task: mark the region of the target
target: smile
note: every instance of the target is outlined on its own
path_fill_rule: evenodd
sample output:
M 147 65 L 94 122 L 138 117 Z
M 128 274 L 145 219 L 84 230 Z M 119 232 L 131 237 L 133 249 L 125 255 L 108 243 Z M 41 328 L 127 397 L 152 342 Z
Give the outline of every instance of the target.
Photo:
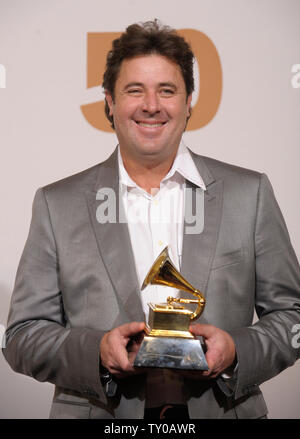
M 154 122 L 148 123 L 150 122 L 145 122 L 135 121 L 137 125 L 141 126 L 139 127 L 152 128 L 159 128 L 166 124 L 167 122 Z

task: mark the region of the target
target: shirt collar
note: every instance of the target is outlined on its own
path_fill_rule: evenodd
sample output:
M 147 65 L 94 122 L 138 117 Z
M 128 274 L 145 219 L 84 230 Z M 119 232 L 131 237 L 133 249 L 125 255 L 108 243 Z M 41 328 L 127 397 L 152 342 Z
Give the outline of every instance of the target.
M 169 179 L 177 172 L 187 180 L 188 180 L 197 186 L 203 188 L 201 189 L 206 190 L 206 186 L 194 162 L 188 149 L 182 139 L 181 141 L 175 159 L 172 166 L 170 170 L 167 174 L 162 181 L 165 181 Z M 134 182 L 125 169 L 119 147 L 118 148 L 118 158 L 119 172 L 120 182 L 125 185 L 129 187 L 137 187 L 137 184 Z
M 120 148 L 118 145 L 118 159 L 119 173 L 119 177 L 120 183 L 126 186 L 131 187 L 137 187 L 137 185 L 131 178 L 127 172 L 124 166 L 122 157 L 120 152 Z
M 202 188 L 204 190 L 206 190 L 206 186 L 194 162 L 188 149 L 182 140 L 180 143 L 175 159 L 171 168 L 167 175 L 164 177 L 163 181 L 173 176 L 177 171 L 181 175 L 187 180 Z

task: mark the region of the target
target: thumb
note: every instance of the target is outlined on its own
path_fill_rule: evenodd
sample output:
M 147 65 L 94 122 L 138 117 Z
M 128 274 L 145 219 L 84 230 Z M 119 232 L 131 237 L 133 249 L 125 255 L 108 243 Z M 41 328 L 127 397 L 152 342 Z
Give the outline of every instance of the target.
M 201 336 L 206 339 L 211 337 L 213 334 L 214 330 L 214 326 L 207 324 L 192 324 L 194 325 L 190 325 L 189 329 L 191 333 L 197 336 Z
M 139 333 L 145 329 L 145 323 L 143 322 L 132 322 L 121 325 L 119 328 L 120 335 L 121 335 L 126 338 L 129 337 L 133 336 Z

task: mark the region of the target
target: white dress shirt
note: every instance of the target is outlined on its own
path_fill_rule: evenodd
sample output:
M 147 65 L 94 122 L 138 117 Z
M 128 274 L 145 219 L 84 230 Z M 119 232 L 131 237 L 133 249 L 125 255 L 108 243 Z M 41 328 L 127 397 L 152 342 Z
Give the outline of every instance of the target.
M 154 261 L 163 249 L 168 245 L 170 257 L 176 268 L 180 270 L 182 250 L 185 198 L 185 180 L 189 180 L 203 190 L 206 190 L 205 185 L 186 146 L 181 141 L 176 157 L 170 170 L 160 183 L 160 187 L 153 190 L 150 194 L 137 185 L 131 178 L 124 167 L 120 151 L 118 153 L 120 188 L 125 214 L 127 219 L 138 279 L 141 286 Z M 186 404 L 183 378 L 171 369 L 154 369 L 147 373 L 146 390 L 146 407 L 157 407 L 167 404 Z M 178 297 L 179 290 L 169 287 L 154 285 L 148 285 L 141 293 L 141 298 L 146 319 L 148 322 L 148 303 L 158 303 L 165 302 L 168 296 Z
M 137 185 L 128 174 L 123 164 L 122 157 L 119 150 L 118 155 L 120 183 L 120 191 L 122 195 L 122 200 L 128 225 L 138 278 L 141 286 L 154 261 L 164 248 L 168 245 L 170 257 L 176 268 L 180 271 L 183 235 L 185 190 L 185 183 L 186 179 L 205 190 L 205 185 L 186 146 L 181 141 L 176 157 L 170 170 L 161 182 L 159 188 L 153 188 L 150 194 Z M 169 287 L 153 285 L 148 285 L 141 293 L 141 298 L 145 315 L 148 320 L 148 302 L 157 303 L 166 302 L 166 298 L 170 295 L 174 297 L 178 296 L 178 290 Z

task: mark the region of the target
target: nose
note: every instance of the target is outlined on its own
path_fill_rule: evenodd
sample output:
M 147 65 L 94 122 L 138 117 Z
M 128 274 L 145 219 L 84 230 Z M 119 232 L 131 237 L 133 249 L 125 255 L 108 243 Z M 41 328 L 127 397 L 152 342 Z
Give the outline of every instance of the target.
M 160 102 L 159 97 L 156 92 L 152 91 L 147 91 L 149 92 L 145 93 L 143 103 L 143 111 L 148 113 L 152 115 L 156 114 L 156 113 L 160 112 Z

